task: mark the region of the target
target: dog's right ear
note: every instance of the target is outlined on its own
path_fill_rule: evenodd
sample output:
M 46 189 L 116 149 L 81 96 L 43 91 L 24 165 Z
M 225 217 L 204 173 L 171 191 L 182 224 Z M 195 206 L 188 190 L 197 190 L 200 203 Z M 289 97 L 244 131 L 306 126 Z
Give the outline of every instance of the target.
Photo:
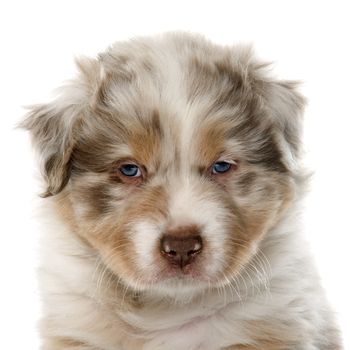
M 74 127 L 80 117 L 80 112 L 75 106 L 63 106 L 54 102 L 49 104 L 33 106 L 26 119 L 22 122 L 20 126 L 30 131 L 33 144 L 40 157 L 41 166 L 41 170 L 47 186 L 46 191 L 41 195 L 44 197 L 52 196 L 60 192 L 64 188 L 68 181 L 70 176 L 70 160 L 75 141 L 74 132 Z
M 100 81 L 101 75 L 99 61 L 84 58 L 76 61 L 80 72 L 78 77 L 65 86 L 60 89 L 58 97 L 50 103 L 41 105 L 32 106 L 26 118 L 19 126 L 30 131 L 33 144 L 41 159 L 41 168 L 47 187 L 46 192 L 42 194 L 43 198 L 57 194 L 65 187 L 69 180 L 71 169 L 71 155 L 78 137 L 80 128 L 84 120 Z

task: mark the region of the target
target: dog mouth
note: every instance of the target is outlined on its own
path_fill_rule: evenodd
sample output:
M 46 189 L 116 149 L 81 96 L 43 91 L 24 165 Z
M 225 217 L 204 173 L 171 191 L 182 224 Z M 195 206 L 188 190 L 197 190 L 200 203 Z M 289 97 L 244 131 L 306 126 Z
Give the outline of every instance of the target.
M 195 294 L 196 291 L 205 289 L 212 285 L 210 279 L 198 273 L 194 274 L 195 273 L 173 272 L 167 272 L 157 277 L 157 280 L 152 282 L 150 287 L 158 288 L 161 292 L 164 288 L 168 293 L 176 295 L 178 292 L 180 294 L 185 293 Z
M 188 265 L 186 265 L 182 267 L 174 266 L 170 266 L 165 269 L 158 274 L 159 281 L 160 280 L 168 280 L 175 279 L 183 281 L 202 280 L 204 279 L 203 273 L 199 269 L 194 266 Z
M 203 285 L 210 285 L 216 281 L 215 276 L 210 276 L 200 262 L 194 261 L 192 263 L 186 264 L 171 264 L 169 263 L 159 269 L 158 272 L 153 275 L 153 279 L 152 283 L 160 285 L 166 285 L 173 286 L 176 290 L 176 287 L 185 288 L 189 288 L 194 289 L 199 286 L 203 287 Z

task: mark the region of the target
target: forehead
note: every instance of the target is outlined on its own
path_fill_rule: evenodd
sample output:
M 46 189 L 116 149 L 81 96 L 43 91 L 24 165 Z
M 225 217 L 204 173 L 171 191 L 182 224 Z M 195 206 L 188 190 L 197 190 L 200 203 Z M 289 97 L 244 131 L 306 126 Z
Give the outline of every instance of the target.
M 186 164 L 197 162 L 199 166 L 206 166 L 227 150 L 247 156 L 257 154 L 256 145 L 263 145 L 263 156 L 267 162 L 276 164 L 280 159 L 278 148 L 274 142 L 258 96 L 254 91 L 259 83 L 258 76 L 254 76 L 256 67 L 249 60 L 249 52 L 237 50 L 237 52 L 213 45 L 203 41 L 180 37 L 164 40 L 135 41 L 131 43 L 119 44 L 100 56 L 100 62 L 103 68 L 103 77 L 96 98 L 88 132 L 81 136 L 85 150 L 88 148 L 101 151 L 111 159 L 132 157 L 144 164 L 159 167 L 161 163 L 167 165 L 182 161 Z
M 216 50 L 203 43 L 181 42 L 181 51 L 175 43 L 153 43 L 148 45 L 144 43 L 142 49 L 134 50 L 128 45 L 112 48 L 110 52 L 101 57 L 105 72 L 103 81 L 100 88 L 96 105 L 100 113 L 111 116 L 126 130 L 125 139 L 138 154 L 142 149 L 148 153 L 149 148 L 159 148 L 163 139 L 162 147 L 175 145 L 177 153 L 189 153 L 194 146 L 201 149 L 206 156 L 220 152 L 234 127 L 254 114 L 257 107 L 256 100 L 249 85 L 244 83 L 246 71 L 234 63 L 232 55 L 221 47 Z M 209 149 L 203 149 L 207 144 Z
M 231 109 L 247 103 L 252 97 L 251 91 L 252 81 L 258 68 L 250 58 L 250 50 L 238 48 L 234 50 L 212 44 L 197 37 L 193 37 L 177 35 L 167 35 L 163 40 L 141 39 L 125 43 L 118 43 L 100 57 L 104 77 L 99 90 L 99 102 L 106 103 L 109 107 L 126 114 L 132 119 L 132 114 L 143 115 L 139 112 L 156 108 L 178 121 L 182 118 L 186 118 L 189 113 L 196 109 L 205 116 L 209 113 L 220 112 L 226 108 Z

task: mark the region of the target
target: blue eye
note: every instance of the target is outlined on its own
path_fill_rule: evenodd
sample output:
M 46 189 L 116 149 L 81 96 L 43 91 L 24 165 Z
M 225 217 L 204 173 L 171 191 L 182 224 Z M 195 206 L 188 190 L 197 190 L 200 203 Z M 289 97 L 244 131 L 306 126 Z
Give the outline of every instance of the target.
M 128 177 L 140 177 L 142 174 L 140 169 L 137 165 L 133 164 L 125 164 L 121 166 L 120 167 L 119 169 L 122 174 Z
M 215 174 L 221 174 L 227 172 L 231 169 L 232 165 L 232 164 L 227 162 L 221 161 L 223 162 L 217 162 L 213 164 L 212 169 L 212 173 Z

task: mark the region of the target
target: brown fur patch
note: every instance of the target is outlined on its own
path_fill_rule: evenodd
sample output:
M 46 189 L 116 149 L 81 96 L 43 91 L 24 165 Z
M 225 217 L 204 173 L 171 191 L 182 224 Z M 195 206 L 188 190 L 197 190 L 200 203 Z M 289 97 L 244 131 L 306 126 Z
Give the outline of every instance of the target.
M 259 342 L 255 345 L 237 345 L 225 348 L 225 350 L 286 350 L 291 349 L 293 348 L 288 348 L 286 344 L 282 344 L 278 341 L 279 342 L 271 341 L 260 341 L 262 342 Z
M 251 172 L 244 173 L 240 176 L 238 178 L 236 184 L 236 186 L 238 186 L 242 192 L 246 192 L 244 193 L 250 192 L 255 182 L 258 181 L 258 175 L 256 172 L 250 171 Z
M 140 128 L 132 130 L 130 137 L 128 141 L 130 146 L 138 161 L 143 165 L 149 165 L 154 164 L 155 169 L 159 162 L 156 156 L 160 154 L 160 149 L 163 136 L 163 132 L 161 127 L 159 111 L 155 109 L 151 114 L 151 115 L 145 118 L 140 118 Z
M 191 150 L 198 158 L 199 166 L 209 165 L 216 160 L 225 151 L 229 151 L 237 157 L 236 159 L 246 161 L 252 164 L 260 166 L 268 170 L 283 173 L 288 171 L 283 161 L 283 157 L 275 138 L 272 126 L 264 126 L 255 115 L 255 111 L 250 112 L 243 112 L 244 118 L 233 115 L 222 117 L 209 116 L 201 121 L 201 126 L 195 139 L 195 144 L 196 150 Z M 227 150 L 227 144 L 230 142 L 238 146 L 236 149 Z M 265 119 L 262 115 L 260 119 Z
M 53 338 L 45 339 L 43 342 L 43 349 L 57 350 L 61 350 L 65 349 L 70 350 L 88 350 L 97 349 L 86 343 L 82 341 L 71 338 L 65 337 L 51 337 Z
M 101 215 L 105 215 L 110 212 L 113 208 L 113 202 L 114 198 L 110 193 L 110 185 L 106 183 L 102 183 L 89 188 L 89 200 L 94 204 L 90 207 L 92 207 L 94 211 L 94 213 L 91 212 L 90 215 L 95 216 L 97 217 Z
M 270 321 L 250 321 L 245 323 L 245 330 L 249 335 L 251 339 L 250 344 L 235 345 L 231 347 L 225 348 L 225 350 L 284 350 L 297 348 L 300 343 L 300 339 L 304 338 L 303 332 L 306 331 L 301 329 L 296 325 L 291 324 L 287 325 L 281 323 Z
M 69 109 L 57 110 L 51 106 L 40 105 L 34 107 L 26 120 L 20 126 L 31 131 L 36 147 L 43 153 L 43 174 L 47 184 L 47 188 L 45 192 L 42 196 L 47 197 L 60 192 L 68 182 L 70 176 L 71 164 L 71 154 L 74 143 L 74 139 L 72 131 L 69 127 L 65 125 L 63 118 L 63 113 L 69 113 Z
M 219 61 L 211 62 L 202 60 L 195 56 L 190 59 L 189 64 L 189 77 L 194 78 L 189 80 L 188 89 L 188 93 L 190 101 L 198 99 L 199 96 L 205 95 L 216 90 L 215 100 L 210 111 L 212 113 L 220 110 L 225 106 L 232 106 L 237 105 L 241 93 L 240 92 L 243 87 L 243 83 L 244 79 L 241 72 L 233 66 L 228 57 Z
M 145 113 L 137 118 L 137 122 L 130 126 L 127 122 L 123 122 L 123 117 L 116 118 L 112 119 L 104 114 L 96 117 L 96 121 L 91 121 L 84 127 L 75 147 L 72 156 L 72 172 L 79 174 L 86 172 L 92 172 L 99 173 L 111 171 L 116 161 L 120 160 L 120 158 L 134 158 L 141 165 L 147 166 L 149 168 L 155 168 L 159 162 L 156 157 L 159 153 L 163 136 L 160 120 L 159 111 L 154 109 L 150 114 Z M 128 154 L 118 154 L 118 149 L 129 149 Z
M 232 210 L 236 215 L 231 225 L 231 230 L 232 234 L 225 245 L 226 249 L 226 259 L 227 263 L 225 273 L 227 275 L 235 275 L 244 268 L 252 258 L 253 245 L 261 240 L 264 236 L 278 221 L 294 197 L 294 189 L 289 182 L 275 175 L 275 181 L 273 187 L 270 183 L 271 179 L 264 186 L 262 180 L 256 182 L 261 186 L 258 191 L 244 192 L 242 195 L 246 204 L 242 205 L 237 203 L 233 205 Z M 235 189 L 235 184 L 231 190 L 239 193 L 243 191 L 240 189 Z M 250 201 L 246 200 L 251 197 Z M 259 192 L 259 196 L 255 195 Z
M 78 229 L 78 233 L 100 252 L 102 258 L 116 275 L 128 279 L 132 277 L 137 280 L 139 271 L 135 263 L 133 233 L 130 223 L 134 222 L 143 218 L 151 219 L 156 221 L 167 216 L 167 196 L 165 190 L 159 187 L 141 189 L 140 187 L 134 194 L 131 201 L 124 205 L 122 213 L 116 215 L 112 212 L 108 215 L 104 217 L 103 225 L 96 225 L 100 217 L 92 215 L 90 211 L 83 224 L 81 220 Z M 66 215 L 73 216 L 66 211 Z

